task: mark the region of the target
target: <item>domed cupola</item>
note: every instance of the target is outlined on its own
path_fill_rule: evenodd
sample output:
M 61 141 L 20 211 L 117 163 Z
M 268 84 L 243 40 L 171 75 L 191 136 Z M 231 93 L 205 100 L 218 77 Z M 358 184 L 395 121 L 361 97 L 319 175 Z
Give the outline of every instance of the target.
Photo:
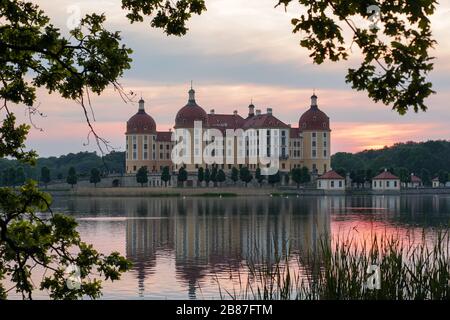
M 195 92 L 192 86 L 189 92 L 189 99 L 187 104 L 179 110 L 176 116 L 175 121 L 175 128 L 194 128 L 194 121 L 202 121 L 202 127 L 208 127 L 208 116 L 204 109 L 198 105 L 195 100 Z
M 317 97 L 314 93 L 311 97 L 311 105 L 309 109 L 300 117 L 299 122 L 299 127 L 300 131 L 330 131 L 330 124 L 329 117 L 322 111 L 318 108 L 317 101 Z
M 127 123 L 127 129 L 126 134 L 156 134 L 156 124 L 153 118 L 145 112 L 144 104 L 146 104 L 142 98 L 139 101 L 139 107 L 138 112 L 129 119 Z

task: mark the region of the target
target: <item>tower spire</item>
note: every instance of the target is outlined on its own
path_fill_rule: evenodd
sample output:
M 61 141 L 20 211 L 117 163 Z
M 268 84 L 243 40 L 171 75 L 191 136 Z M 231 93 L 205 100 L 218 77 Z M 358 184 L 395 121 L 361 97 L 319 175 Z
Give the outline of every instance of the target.
M 315 87 L 313 90 L 313 95 L 311 97 L 311 107 L 316 108 L 317 108 L 317 100 L 318 98 L 315 93 Z
M 193 82 L 191 79 L 191 89 L 189 91 L 189 103 L 195 103 L 195 90 L 193 88 Z
M 142 93 L 141 96 L 141 97 L 139 101 L 139 105 L 138 112 L 145 112 L 145 108 L 144 106 L 145 102 L 142 97 Z

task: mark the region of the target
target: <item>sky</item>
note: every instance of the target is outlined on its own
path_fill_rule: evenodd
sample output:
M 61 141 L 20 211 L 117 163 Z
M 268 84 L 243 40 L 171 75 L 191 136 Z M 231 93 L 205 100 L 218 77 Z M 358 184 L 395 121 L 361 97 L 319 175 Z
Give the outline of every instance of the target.
M 169 37 L 160 30 L 151 28 L 149 22 L 130 24 L 125 17 L 126 12 L 121 9 L 119 0 L 77 1 L 58 0 L 57 7 L 54 0 L 34 0 L 65 34 L 76 7 L 82 15 L 93 12 L 105 12 L 108 19 L 106 25 L 109 30 L 120 30 L 123 42 L 134 50 L 132 66 L 119 81 L 126 90 L 140 93 L 146 102 L 146 110 L 156 121 L 158 131 L 173 128 L 176 112 L 186 104 L 191 80 L 193 80 L 197 101 L 208 113 L 211 108 L 217 113 L 231 113 L 236 109 L 242 116 L 248 112 L 247 107 L 252 99 L 257 109 L 273 108 L 274 116 L 296 128 L 301 114 L 309 108 L 311 95 L 314 89 L 319 98 L 319 107 L 330 117 L 332 133 L 332 152 L 355 152 L 370 148 L 380 148 L 399 142 L 450 138 L 450 42 L 447 37 L 450 26 L 450 1 L 442 1 L 432 19 L 433 32 L 438 44 L 432 55 L 436 57 L 435 68 L 430 77 L 437 93 L 427 100 L 429 110 L 425 113 L 410 113 L 401 117 L 389 107 L 372 102 L 364 92 L 355 92 L 344 80 L 348 67 L 359 67 L 360 57 L 357 51 L 349 61 L 314 65 L 308 56 L 308 52 L 299 45 L 300 35 L 292 33 L 291 18 L 299 15 L 300 8 L 293 6 L 286 12 L 283 7 L 275 8 L 276 0 L 206 0 L 207 12 L 190 20 L 188 34 L 183 37 Z M 99 151 L 94 142 L 87 143 L 88 129 L 80 105 L 39 89 L 37 104 L 44 117 L 33 116 L 34 126 L 27 142 L 28 147 L 37 150 L 40 156 L 54 156 L 81 151 Z M 137 110 L 137 103 L 125 103 L 113 89 L 109 88 L 100 96 L 95 96 L 92 100 L 95 116 L 94 128 L 118 151 L 124 151 L 126 122 Z M 30 122 L 23 106 L 15 106 L 14 111 L 22 122 Z

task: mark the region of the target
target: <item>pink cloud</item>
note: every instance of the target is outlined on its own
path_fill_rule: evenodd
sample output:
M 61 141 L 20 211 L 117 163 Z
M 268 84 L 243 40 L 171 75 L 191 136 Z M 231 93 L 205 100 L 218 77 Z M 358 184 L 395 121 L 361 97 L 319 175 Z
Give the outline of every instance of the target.
M 450 131 L 446 118 L 442 116 L 448 113 L 445 106 L 449 98 L 447 94 L 440 94 L 434 100 L 430 112 L 401 117 L 385 107 L 372 103 L 362 93 L 355 93 L 350 90 L 332 90 L 323 89 L 317 90 L 320 108 L 330 116 L 332 129 L 332 153 L 343 151 L 353 152 L 369 148 L 378 148 L 398 142 L 412 140 L 443 139 L 450 137 Z M 303 112 L 308 109 L 312 90 L 308 88 L 291 88 L 243 83 L 235 85 L 195 83 L 197 101 L 208 113 L 212 108 L 217 113 L 231 113 L 236 109 L 243 117 L 248 113 L 247 107 L 252 98 L 257 108 L 264 112 L 267 107 L 272 107 L 275 116 L 294 127 L 298 126 L 298 120 Z M 44 128 L 43 133 L 32 128 L 28 145 L 36 149 L 43 155 L 52 155 L 83 150 L 96 150 L 95 143 L 85 147 L 89 130 L 80 106 L 74 102 L 65 100 L 55 95 L 49 95 L 40 90 L 38 96 L 41 103 L 40 109 L 47 117 L 34 117 L 33 121 L 38 126 Z M 165 85 L 153 83 L 127 81 L 124 85 L 127 91 L 141 92 L 146 102 L 146 110 L 156 121 L 158 130 L 167 130 L 173 127 L 176 112 L 187 103 L 188 84 Z M 93 124 L 97 132 L 119 150 L 123 150 L 126 121 L 137 111 L 137 103 L 125 103 L 115 91 L 110 89 L 100 96 L 91 97 L 96 120 Z M 17 106 L 13 109 L 21 122 L 29 122 L 28 118 L 21 107 Z

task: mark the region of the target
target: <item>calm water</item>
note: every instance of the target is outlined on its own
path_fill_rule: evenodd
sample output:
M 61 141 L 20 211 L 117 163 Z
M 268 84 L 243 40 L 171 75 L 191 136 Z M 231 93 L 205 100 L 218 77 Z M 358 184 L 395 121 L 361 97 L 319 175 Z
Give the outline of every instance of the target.
M 230 280 L 230 274 L 245 273 L 245 261 L 270 263 L 277 256 L 286 254 L 284 249 L 287 242 L 291 248 L 290 257 L 299 257 L 308 250 L 316 250 L 321 237 L 327 234 L 335 235 L 345 233 L 357 237 L 365 237 L 374 232 L 398 233 L 406 237 L 420 237 L 421 230 L 425 228 L 428 237 L 433 237 L 435 228 L 443 224 L 448 226 L 450 219 L 450 195 L 436 196 L 340 196 L 289 198 L 254 197 L 244 198 L 75 198 L 55 197 L 53 209 L 74 216 L 78 221 L 82 238 L 104 252 L 118 251 L 133 262 L 133 269 L 117 282 L 104 284 L 104 298 L 151 299 L 191 299 L 220 298 L 217 281 L 228 290 L 235 290 L 236 283 Z M 36 293 L 36 298 L 45 298 L 45 293 Z

